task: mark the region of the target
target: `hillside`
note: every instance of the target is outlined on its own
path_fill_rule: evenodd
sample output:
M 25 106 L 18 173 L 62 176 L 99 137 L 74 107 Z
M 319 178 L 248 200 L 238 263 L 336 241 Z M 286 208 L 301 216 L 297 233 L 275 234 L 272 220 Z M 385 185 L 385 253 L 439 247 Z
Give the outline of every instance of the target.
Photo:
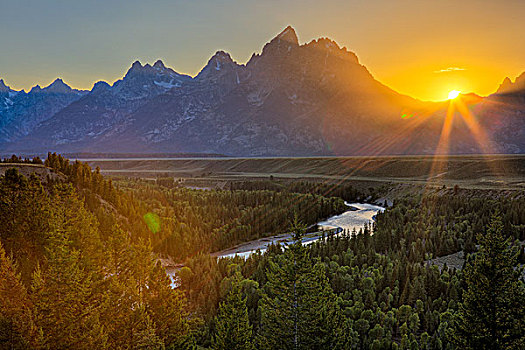
M 525 157 L 516 155 L 483 157 L 479 156 L 460 156 L 446 157 L 410 156 L 354 157 L 319 157 L 231 158 L 127 159 L 85 159 L 91 167 L 100 167 L 102 174 L 122 176 L 151 177 L 167 176 L 206 183 L 213 183 L 227 180 L 260 179 L 267 179 L 271 176 L 284 179 L 313 179 L 331 181 L 359 181 L 369 183 L 409 183 L 413 185 L 452 186 L 458 185 L 467 188 L 489 189 L 494 188 L 524 189 Z

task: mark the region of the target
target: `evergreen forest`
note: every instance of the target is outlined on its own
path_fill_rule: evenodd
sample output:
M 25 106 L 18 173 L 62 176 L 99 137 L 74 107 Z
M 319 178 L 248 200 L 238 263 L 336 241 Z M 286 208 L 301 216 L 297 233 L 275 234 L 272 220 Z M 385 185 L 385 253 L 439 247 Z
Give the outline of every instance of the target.
M 345 202 L 372 202 L 381 197 L 383 187 L 364 189 L 347 182 L 283 181 L 275 180 L 231 182 L 222 189 L 191 189 L 175 178 L 146 179 L 103 176 L 98 168 L 51 153 L 45 158 L 23 159 L 16 156 L 2 160 L 4 172 L 0 177 L 0 349 L 436 349 L 525 349 L 525 283 L 523 267 L 525 260 L 525 196 L 524 192 L 433 187 L 401 196 L 363 228 L 336 234 L 328 233 L 309 245 L 300 244 L 302 237 L 316 230 L 316 223 L 349 210 Z M 244 257 L 216 258 L 213 254 L 234 245 L 283 233 L 292 233 L 291 245 L 270 245 L 267 250 Z M 166 274 L 165 261 L 177 267 L 175 282 Z M 462 264 L 452 266 L 446 263 L 450 257 L 460 257 Z

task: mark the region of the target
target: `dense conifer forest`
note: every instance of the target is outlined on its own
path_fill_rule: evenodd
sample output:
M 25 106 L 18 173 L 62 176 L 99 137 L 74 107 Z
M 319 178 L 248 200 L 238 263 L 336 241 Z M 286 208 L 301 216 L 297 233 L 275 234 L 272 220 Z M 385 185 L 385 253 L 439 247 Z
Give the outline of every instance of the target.
M 375 200 L 377 190 L 360 190 L 347 183 L 335 184 L 298 181 L 256 181 L 231 183 L 223 189 L 200 190 L 185 188 L 174 178 L 144 179 L 113 179 L 102 176 L 99 169 L 50 153 L 45 160 L 11 157 L 1 162 L 12 164 L 0 179 L 0 349 L 498 349 L 525 349 L 525 284 L 521 264 L 525 263 L 525 196 L 522 192 L 432 188 L 399 198 L 370 224 L 357 231 L 327 236 L 311 245 L 301 245 L 300 238 L 318 222 L 347 210 L 344 201 Z M 245 241 L 291 231 L 295 242 L 286 248 L 276 245 L 245 258 L 216 258 L 209 254 Z M 459 252 L 466 260 L 461 268 L 432 265 L 431 259 Z M 175 289 L 160 262 L 162 257 L 180 265 Z M 23 164 L 48 167 L 56 176 L 22 175 Z

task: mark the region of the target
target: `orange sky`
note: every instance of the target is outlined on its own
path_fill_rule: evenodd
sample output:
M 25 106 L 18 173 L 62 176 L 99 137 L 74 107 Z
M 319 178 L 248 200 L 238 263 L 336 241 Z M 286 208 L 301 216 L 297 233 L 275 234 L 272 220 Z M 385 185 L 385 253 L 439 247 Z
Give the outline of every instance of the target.
M 158 57 L 177 71 L 195 75 L 217 49 L 227 50 L 238 62 L 245 63 L 253 52 L 260 52 L 264 44 L 289 24 L 294 26 L 302 43 L 323 36 L 330 37 L 357 54 L 360 60 L 378 80 L 398 91 L 423 100 L 445 100 L 450 90 L 458 90 L 486 95 L 494 92 L 506 75 L 513 79 L 525 70 L 525 22 L 522 17 L 525 12 L 525 0 L 483 0 L 368 0 L 328 0 L 324 1 L 304 0 L 225 0 L 220 2 L 213 0 L 176 1 L 100 0 L 67 2 L 54 0 L 44 2 L 20 0 L 3 3 L 0 15 L 0 49 L 0 77 L 16 89 L 28 89 L 35 84 L 46 85 L 59 76 L 74 87 L 90 89 L 97 80 L 114 81 L 121 78 L 134 60 L 153 63 Z

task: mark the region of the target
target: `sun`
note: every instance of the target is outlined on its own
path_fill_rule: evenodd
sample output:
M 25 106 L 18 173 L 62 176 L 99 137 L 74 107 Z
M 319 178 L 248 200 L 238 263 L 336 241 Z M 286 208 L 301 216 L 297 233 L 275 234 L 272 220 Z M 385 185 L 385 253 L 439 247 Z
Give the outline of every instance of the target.
M 451 100 L 456 98 L 460 95 L 461 91 L 455 90 L 451 90 L 453 91 L 450 91 L 448 95 L 448 99 Z

